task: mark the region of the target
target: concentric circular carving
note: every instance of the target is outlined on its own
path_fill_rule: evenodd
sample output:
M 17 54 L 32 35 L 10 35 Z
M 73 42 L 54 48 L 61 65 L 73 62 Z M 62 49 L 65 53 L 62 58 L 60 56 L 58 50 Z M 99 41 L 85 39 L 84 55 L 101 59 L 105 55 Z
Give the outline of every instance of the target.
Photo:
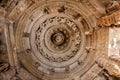
M 89 32 L 92 32 L 92 24 L 93 26 L 95 25 L 91 23 L 90 19 L 87 18 L 86 14 L 87 10 L 85 11 L 83 10 L 84 8 L 80 3 L 79 6 L 74 5 L 79 3 L 69 1 L 71 2 L 66 3 L 63 1 L 56 1 L 58 0 L 53 1 L 49 0 L 47 4 L 45 4 L 44 0 L 43 2 L 37 3 L 30 8 L 24 13 L 20 20 L 20 24 L 19 22 L 16 31 L 17 47 L 20 51 L 22 55 L 22 56 L 19 55 L 21 61 L 24 66 L 34 75 L 40 78 L 47 79 L 57 80 L 58 79 L 66 79 L 70 80 L 70 79 L 75 77 L 79 77 L 87 71 L 90 67 L 94 61 L 93 58 L 95 54 L 89 50 L 92 48 L 94 41 L 92 41 L 95 35 L 89 35 Z M 26 13 L 27 11 L 27 15 L 23 15 L 26 14 Z M 82 7 L 81 8 L 81 9 L 78 8 Z M 89 63 L 90 65 L 87 64 Z
M 66 29 L 59 27 L 57 28 L 55 28 L 47 31 L 46 38 L 45 37 L 46 41 L 46 45 L 49 44 L 48 46 L 52 48 L 53 50 L 54 48 L 53 52 L 55 50 L 56 51 L 60 51 L 64 49 L 68 46 L 70 37 L 68 31 Z M 49 43 L 48 41 L 49 39 Z
M 70 18 L 63 17 L 59 17 L 59 15 L 55 15 L 57 16 L 52 16 L 49 20 L 49 18 L 41 23 L 38 27 L 36 24 L 32 30 L 31 40 L 31 44 L 34 40 L 35 42 L 35 46 L 34 43 L 30 45 L 32 45 L 32 46 L 37 48 L 34 52 L 38 51 L 38 54 L 37 53 L 35 53 L 36 58 L 37 56 L 40 57 L 37 55 L 40 54 L 41 54 L 42 57 L 52 62 L 57 62 L 61 64 L 60 62 L 68 61 L 69 60 L 75 56 L 78 52 L 80 50 L 81 40 L 82 36 L 81 38 L 81 33 L 80 28 L 72 21 L 68 19 Z M 51 21 L 52 18 L 52 23 Z M 39 20 L 38 23 L 39 25 Z M 34 47 L 33 50 L 35 49 Z

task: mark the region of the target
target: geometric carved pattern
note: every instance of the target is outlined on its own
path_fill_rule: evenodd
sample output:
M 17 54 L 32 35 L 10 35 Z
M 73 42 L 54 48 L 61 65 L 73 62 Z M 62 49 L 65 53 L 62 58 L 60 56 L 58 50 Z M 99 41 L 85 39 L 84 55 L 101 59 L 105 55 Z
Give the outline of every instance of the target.
M 17 49 L 23 52 L 24 57 L 22 56 L 20 57 L 20 61 L 21 59 L 23 65 L 34 75 L 38 77 L 43 77 L 43 79 L 62 79 L 60 78 L 67 79 L 74 78 L 78 77 L 80 80 L 80 77 L 84 72 L 88 70 L 95 60 L 95 59 L 92 58 L 97 55 L 94 54 L 97 54 L 95 48 L 94 50 L 96 40 L 94 39 L 97 34 L 94 34 L 93 30 L 93 26 L 96 26 L 90 22 L 89 21 L 85 15 L 87 15 L 83 12 L 78 10 L 80 9 L 72 3 L 65 3 L 61 1 L 56 1 L 54 2 L 50 2 L 45 5 L 41 5 L 43 4 L 42 2 L 38 5 L 37 3 L 34 5 L 27 11 L 28 15 L 26 15 L 22 16 L 18 24 L 18 26 L 22 26 L 21 27 L 17 27 L 16 34 L 17 46 L 18 44 Z M 30 63 L 29 64 L 28 60 L 31 60 L 32 63 Z M 27 33 L 28 36 L 22 36 Z M 28 63 L 24 63 L 25 60 Z M 69 75 L 73 74 L 73 76 Z M 87 64 L 92 63 L 89 65 Z M 82 4 L 81 7 L 83 7 Z M 80 74 L 78 75 L 75 74 Z
M 107 50 L 106 46 L 107 40 L 108 28 L 101 28 L 97 27 L 96 16 L 99 16 L 99 12 L 92 3 L 87 0 L 87 5 L 82 5 L 86 3 L 84 0 L 82 4 L 81 2 L 76 0 L 67 0 L 69 1 L 61 0 L 62 1 L 54 0 L 45 0 L 47 1 L 41 0 L 23 0 L 15 4 L 11 2 L 11 6 L 12 4 L 14 5 L 9 8 L 10 12 L 7 17 L 11 20 L 15 21 L 13 22 L 11 21 L 12 23 L 8 25 L 6 34 L 7 43 L 8 47 L 7 47 L 12 53 L 8 52 L 10 61 L 12 65 L 12 69 L 13 67 L 15 71 L 15 78 L 19 77 L 22 80 L 28 80 L 32 79 L 37 80 L 41 79 L 46 80 L 92 80 L 96 78 L 96 80 L 99 75 L 98 74 L 104 69 L 102 69 L 94 62 L 102 55 L 107 55 Z M 7 78 L 12 76 L 8 75 L 7 74 Z M 91 12 L 93 10 L 96 12 Z

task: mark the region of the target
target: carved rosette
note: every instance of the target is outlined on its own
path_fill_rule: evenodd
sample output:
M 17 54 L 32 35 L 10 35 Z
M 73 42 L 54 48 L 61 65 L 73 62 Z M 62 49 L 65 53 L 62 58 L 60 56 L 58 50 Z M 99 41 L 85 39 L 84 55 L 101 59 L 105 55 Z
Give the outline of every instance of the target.
M 32 42 L 31 46 L 33 49 L 35 53 L 34 55 L 39 59 L 42 59 L 42 57 L 52 62 L 56 62 L 58 63 L 67 61 L 74 57 L 78 52 L 80 48 L 81 42 L 81 31 L 77 24 L 71 20 L 66 16 L 65 15 L 61 15 L 57 14 L 58 15 L 50 15 L 51 18 L 46 17 L 48 18 L 46 20 L 44 17 L 45 21 L 42 22 L 41 19 L 43 20 L 43 18 L 39 19 L 41 20 L 37 22 L 35 26 L 32 30 L 31 37 L 31 44 Z M 47 60 L 46 62 L 48 62 Z
M 95 23 L 96 19 L 93 17 L 87 17 L 90 15 L 92 16 L 92 13 L 88 13 L 90 12 L 80 3 L 78 3 L 74 1 L 66 1 L 68 2 L 62 1 L 52 0 L 48 0 L 48 2 L 43 1 L 36 3 L 26 10 L 21 16 L 18 23 L 17 22 L 17 26 L 15 29 L 15 34 L 16 44 L 19 60 L 24 66 L 28 71 L 29 71 L 35 76 L 39 78 L 42 78 L 46 80 L 50 79 L 55 80 L 63 79 L 64 80 L 76 79 L 80 79 L 83 74 L 88 71 L 90 67 L 94 64 L 95 60 L 95 57 L 99 55 L 96 54 L 100 54 L 96 51 L 95 47 L 97 47 L 97 41 L 96 36 L 98 35 L 96 30 L 95 29 L 96 24 Z

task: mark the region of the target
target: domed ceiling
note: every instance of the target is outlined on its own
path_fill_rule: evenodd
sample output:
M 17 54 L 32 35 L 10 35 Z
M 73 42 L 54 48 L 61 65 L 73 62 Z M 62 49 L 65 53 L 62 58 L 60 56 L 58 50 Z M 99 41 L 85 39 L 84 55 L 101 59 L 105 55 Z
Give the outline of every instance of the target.
M 120 10 L 119 12 L 120 7 L 119 0 L 114 1 L 112 0 L 2 0 L 0 3 L 0 52 L 1 50 L 0 57 L 0 80 L 119 80 L 120 74 L 119 61 L 120 63 L 119 53 L 120 49 L 119 45 L 120 39 L 119 34 L 120 28 L 119 30 L 120 18 Z

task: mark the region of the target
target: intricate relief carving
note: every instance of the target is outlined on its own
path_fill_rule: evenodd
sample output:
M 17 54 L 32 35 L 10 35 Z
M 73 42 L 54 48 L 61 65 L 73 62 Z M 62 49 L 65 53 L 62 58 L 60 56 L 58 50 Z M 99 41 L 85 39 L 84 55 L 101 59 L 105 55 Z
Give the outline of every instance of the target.
M 117 66 L 119 65 L 114 62 L 108 59 L 102 57 L 97 60 L 98 65 L 102 67 L 107 70 L 109 74 L 113 76 L 120 77 L 120 66 Z
M 97 51 L 98 46 L 100 47 L 102 53 L 103 52 L 101 48 L 103 48 L 104 47 L 99 44 L 104 44 L 106 40 L 106 37 L 101 37 L 102 33 L 103 34 L 107 34 L 100 31 L 100 32 L 93 30 L 96 32 L 92 32 L 94 26 L 93 22 L 95 17 L 91 16 L 94 12 L 92 13 L 87 10 L 91 8 L 91 11 L 95 11 L 95 15 L 98 11 L 89 2 L 87 3 L 87 7 L 91 7 L 87 8 L 80 3 L 78 6 L 75 4 L 79 4 L 76 1 L 72 0 L 65 1 L 63 0 L 60 1 L 56 0 L 48 0 L 49 4 L 48 2 L 47 4 L 45 0 L 24 0 L 30 2 L 31 1 L 35 3 L 26 11 L 24 11 L 28 8 L 29 2 L 25 7 L 24 5 L 16 6 L 9 16 L 9 18 L 16 20 L 16 25 L 14 29 L 16 33 L 15 32 L 15 37 L 16 42 L 13 48 L 13 57 L 9 56 L 11 60 L 14 59 L 13 61 L 16 62 L 16 55 L 14 52 L 18 51 L 22 53 L 16 53 L 19 55 L 17 55 L 19 59 L 21 64 L 27 69 L 30 73 L 39 78 L 43 78 L 43 80 L 57 80 L 64 79 L 62 80 L 79 79 L 81 78 L 79 77 L 84 77 L 80 79 L 86 80 L 89 79 L 87 78 L 92 79 L 97 76 L 98 72 L 102 70 L 96 64 L 93 66 L 95 57 L 100 55 Z M 16 67 L 15 68 L 15 72 L 19 74 L 17 76 L 21 78 L 23 80 L 31 80 L 29 79 L 37 80 L 25 70 L 18 70 L 16 71 Z M 24 12 L 22 16 L 18 17 L 23 12 Z M 98 34 L 99 33 L 101 34 L 99 37 Z M 21 8 L 22 6 L 22 12 L 21 10 L 20 6 Z M 105 32 L 106 32 L 106 30 L 102 31 Z M 13 45 L 14 43 L 15 41 L 13 41 Z M 85 74 L 86 76 L 82 76 Z M 20 4 L 19 2 L 18 5 Z M 19 18 L 21 19 L 16 19 Z M 69 76 L 72 75 L 74 76 Z
M 19 1 L 19 0 L 14 1 L 14 0 L 13 1 L 11 0 L 12 1 L 8 3 L 9 8 L 8 9 L 11 10 L 11 13 L 9 15 L 9 19 L 14 20 L 19 18 L 17 17 L 21 16 L 19 15 L 22 14 L 22 12 L 23 12 L 32 4 L 31 1 L 27 0 L 23 0 Z M 12 9 L 10 9 L 10 8 L 11 8 Z M 14 11 L 12 11 L 12 10 L 13 10 Z
M 98 0 L 81 0 L 81 1 L 84 5 L 85 6 L 88 8 L 89 8 L 89 9 L 93 14 L 94 16 L 99 17 L 100 14 L 103 13 L 101 14 L 105 13 L 105 11 L 99 3 L 99 2 L 96 1 Z M 98 7 L 99 7 L 99 8 L 98 9 Z
M 118 1 L 111 1 L 108 5 L 106 9 L 107 14 L 108 13 L 111 13 L 120 9 L 120 5 Z
M 36 29 L 35 40 L 36 46 L 38 49 L 41 55 L 42 55 L 47 59 L 54 62 L 61 62 L 66 61 L 75 56 L 77 52 L 79 49 L 81 42 L 81 36 L 80 31 L 76 24 L 70 20 L 64 17 L 53 17 L 51 18 L 46 20 L 40 25 L 39 26 L 37 30 Z M 71 53 L 67 55 L 66 55 L 63 57 L 58 57 L 50 56 L 48 53 L 44 52 L 44 50 L 42 46 L 41 47 L 42 43 L 41 41 L 42 37 L 41 35 L 44 29 L 45 30 L 44 28 L 48 27 L 47 26 L 47 24 L 54 24 L 57 20 L 57 23 L 61 24 L 61 26 L 57 28 L 56 28 L 51 29 L 50 27 L 50 31 L 48 30 L 47 32 L 49 33 L 43 34 L 48 37 L 45 37 L 45 40 L 50 40 L 48 44 L 46 42 L 45 44 L 47 48 L 48 46 L 48 49 L 51 48 L 50 50 L 61 51 L 67 48 L 70 43 L 71 37 L 70 33 L 71 34 L 70 32 L 69 34 L 69 29 L 66 28 L 68 27 L 64 28 L 63 26 L 66 26 L 71 27 L 69 28 L 74 31 L 70 31 L 74 33 L 72 34 L 75 34 L 75 39 L 71 40 L 74 42 L 75 49 L 74 46 L 72 51 L 71 49 Z M 58 24 L 55 26 L 50 26 L 53 27 L 59 26 Z
M 106 11 L 108 14 L 104 16 L 99 19 L 98 20 L 98 24 L 99 22 L 100 26 L 109 26 L 113 25 L 117 26 L 120 25 L 120 5 L 118 1 L 111 1 L 108 6 L 107 5 Z
M 115 26 L 120 25 L 120 11 L 117 11 L 109 15 L 107 15 L 103 17 L 101 17 L 98 21 L 98 22 L 100 25 L 101 26 L 106 26 L 117 25 Z
M 102 70 L 103 69 L 97 66 L 99 65 L 96 64 L 94 65 L 93 65 L 91 69 L 80 79 L 83 80 L 91 80 L 95 79 Z

